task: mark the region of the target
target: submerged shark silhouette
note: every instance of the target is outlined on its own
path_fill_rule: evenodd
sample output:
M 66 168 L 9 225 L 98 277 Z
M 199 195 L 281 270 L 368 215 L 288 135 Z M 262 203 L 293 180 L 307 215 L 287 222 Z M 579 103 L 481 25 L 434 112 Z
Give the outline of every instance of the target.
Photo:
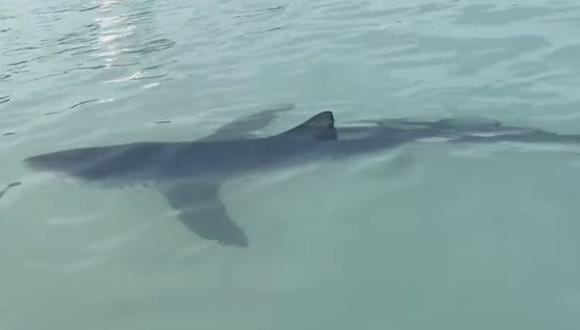
M 102 182 L 114 185 L 149 184 L 160 192 L 178 213 L 178 218 L 190 229 L 204 239 L 213 240 L 225 245 L 245 247 L 249 244 L 247 236 L 231 219 L 218 195 L 219 190 L 223 183 L 230 178 L 252 173 L 326 159 L 336 160 L 348 156 L 378 151 L 396 147 L 402 144 L 427 138 L 443 138 L 446 142 L 467 143 L 500 142 L 505 141 L 529 143 L 580 143 L 580 135 L 565 135 L 532 128 L 505 126 L 495 120 L 472 120 L 446 119 L 435 121 L 416 121 L 405 119 L 393 119 L 362 121 L 363 125 L 335 128 L 333 112 L 327 111 L 321 112 L 299 125 L 283 133 L 267 137 L 249 137 L 248 134 L 270 122 L 274 112 L 268 111 L 232 122 L 206 138 L 190 142 L 145 142 L 67 150 L 34 156 L 26 159 L 25 163 L 34 169 L 63 173 L 69 176 L 91 182 Z

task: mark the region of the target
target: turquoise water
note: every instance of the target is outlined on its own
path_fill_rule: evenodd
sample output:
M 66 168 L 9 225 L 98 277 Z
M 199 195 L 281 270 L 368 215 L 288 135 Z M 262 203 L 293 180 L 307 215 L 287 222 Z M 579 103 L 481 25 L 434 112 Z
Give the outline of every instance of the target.
M 21 159 L 34 154 L 75 147 L 147 140 L 171 141 L 201 138 L 235 118 L 289 103 L 295 106 L 259 133 L 266 135 L 284 130 L 325 108 L 334 110 L 338 122 L 400 116 L 435 118 L 475 115 L 565 133 L 580 133 L 580 41 L 580 5 L 575 1 L 390 1 L 284 0 L 274 1 L 62 0 L 36 1 L 4 0 L 0 12 L 0 185 L 21 181 L 0 198 L 0 329 L 400 329 L 575 329 L 580 322 L 580 239 L 580 155 L 569 150 L 483 146 L 465 148 L 433 143 L 417 143 L 386 153 L 344 162 L 319 164 L 227 182 L 221 193 L 233 218 L 243 227 L 252 242 L 249 249 L 228 248 L 202 241 L 184 228 L 157 192 L 145 189 L 102 189 L 35 173 L 23 167 Z

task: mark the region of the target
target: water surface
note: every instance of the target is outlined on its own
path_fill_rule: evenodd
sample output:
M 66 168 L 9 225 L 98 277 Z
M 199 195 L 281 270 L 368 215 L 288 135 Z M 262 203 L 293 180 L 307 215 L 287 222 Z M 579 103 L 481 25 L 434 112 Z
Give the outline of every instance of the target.
M 409 145 L 392 152 L 339 163 L 316 164 L 291 171 L 236 179 L 226 184 L 221 193 L 233 218 L 251 238 L 250 249 L 226 248 L 200 240 L 185 229 L 155 190 L 110 190 L 68 182 L 29 171 L 20 162 L 29 155 L 67 148 L 147 140 L 174 141 L 201 138 L 234 118 L 284 104 L 296 105 L 260 134 L 277 134 L 320 110 L 333 109 L 338 121 L 404 116 L 426 118 L 473 116 L 494 118 L 515 125 L 535 126 L 563 133 L 580 133 L 580 41 L 580 5 L 574 1 L 459 1 L 387 1 L 287 0 L 265 1 L 71 0 L 29 1 L 5 0 L 0 6 L 0 184 L 19 182 L 0 198 L 0 329 L 468 329 L 572 329 L 580 323 L 580 265 L 576 258 L 580 247 L 580 156 L 574 152 L 536 148 L 517 149 L 501 146 L 460 148 L 431 143 Z

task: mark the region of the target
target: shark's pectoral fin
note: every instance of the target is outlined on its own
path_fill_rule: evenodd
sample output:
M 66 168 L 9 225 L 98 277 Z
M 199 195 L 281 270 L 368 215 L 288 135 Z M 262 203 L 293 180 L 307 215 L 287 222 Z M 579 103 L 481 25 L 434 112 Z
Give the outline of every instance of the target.
M 162 189 L 163 194 L 171 206 L 178 211 L 178 218 L 191 230 L 204 239 L 213 240 L 225 245 L 231 245 L 241 247 L 248 247 L 248 239 L 244 233 L 228 216 L 225 206 L 219 198 L 218 193 L 219 185 L 215 184 L 197 184 L 185 184 L 168 187 Z
M 211 134 L 201 140 L 222 140 L 231 139 L 248 138 L 252 137 L 252 133 L 262 129 L 271 124 L 279 113 L 291 110 L 295 107 L 291 104 L 284 104 L 277 107 L 265 110 L 242 117 L 226 124 Z

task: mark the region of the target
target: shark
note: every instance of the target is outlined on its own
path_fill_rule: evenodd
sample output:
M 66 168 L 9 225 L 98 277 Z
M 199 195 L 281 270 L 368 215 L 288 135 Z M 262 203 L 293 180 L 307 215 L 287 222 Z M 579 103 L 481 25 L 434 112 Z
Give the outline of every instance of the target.
M 249 247 L 248 236 L 232 219 L 220 197 L 220 189 L 226 181 L 236 177 L 326 160 L 337 161 L 349 157 L 389 150 L 411 142 L 434 139 L 449 143 L 487 143 L 510 142 L 521 143 L 576 144 L 580 143 L 580 135 L 555 133 L 540 129 L 505 125 L 496 120 L 477 118 L 450 118 L 435 120 L 416 120 L 405 118 L 392 118 L 372 120 L 362 120 L 336 127 L 334 113 L 330 110 L 319 112 L 298 125 L 277 134 L 266 136 L 256 136 L 254 132 L 269 124 L 277 113 L 289 109 L 279 109 L 259 113 L 233 121 L 220 128 L 214 133 L 198 140 L 170 142 L 136 142 L 114 145 L 69 149 L 31 156 L 23 161 L 32 169 L 58 173 L 87 182 L 99 182 L 112 187 L 142 185 L 156 189 L 176 212 L 177 218 L 188 228 L 203 239 L 214 241 L 226 246 Z

